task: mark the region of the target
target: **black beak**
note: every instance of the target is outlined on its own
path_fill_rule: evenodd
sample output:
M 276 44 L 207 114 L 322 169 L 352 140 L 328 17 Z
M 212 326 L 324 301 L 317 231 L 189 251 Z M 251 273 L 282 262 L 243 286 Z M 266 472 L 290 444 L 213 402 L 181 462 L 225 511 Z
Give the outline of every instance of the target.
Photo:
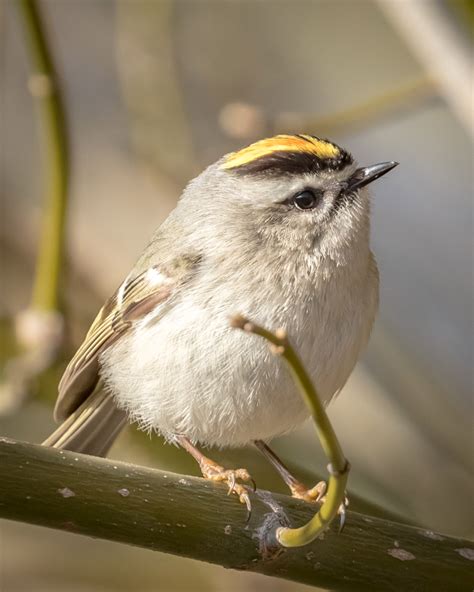
M 347 192 L 351 192 L 361 188 L 386 174 L 398 165 L 398 162 L 390 161 L 369 166 L 357 169 L 348 182 Z

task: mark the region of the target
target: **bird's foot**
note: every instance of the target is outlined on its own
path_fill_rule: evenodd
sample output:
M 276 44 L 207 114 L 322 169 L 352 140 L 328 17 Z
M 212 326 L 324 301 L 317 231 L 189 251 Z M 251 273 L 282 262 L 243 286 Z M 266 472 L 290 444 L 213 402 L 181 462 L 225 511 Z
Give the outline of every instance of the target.
M 327 486 L 325 482 L 321 481 L 316 484 L 313 488 L 309 489 L 299 482 L 295 482 L 290 487 L 293 498 L 302 499 L 308 502 L 316 502 L 322 505 L 326 500 L 326 494 Z M 343 501 L 338 508 L 338 514 L 340 517 L 340 521 L 339 532 L 342 532 L 345 524 L 346 516 L 346 510 L 349 505 L 349 500 L 347 496 L 345 496 Z
M 326 483 L 323 481 L 321 481 L 312 488 L 308 489 L 300 482 L 295 480 L 294 482 L 289 485 L 291 491 L 292 497 L 310 502 L 321 502 L 325 494 L 327 487 Z
M 207 458 L 200 463 L 200 468 L 204 478 L 216 482 L 225 482 L 228 486 L 228 495 L 233 494 L 237 495 L 241 503 L 245 504 L 250 518 L 251 508 L 251 504 L 247 487 L 242 484 L 237 482 L 237 480 L 248 482 L 252 485 L 254 492 L 256 488 L 254 481 L 246 469 L 224 469 L 223 467 L 211 460 Z
M 247 508 L 247 521 L 249 521 L 251 513 L 251 504 L 248 492 L 248 488 L 237 481 L 251 482 L 254 492 L 256 488 L 255 482 L 246 469 L 233 469 L 227 470 L 212 460 L 207 457 L 186 437 L 181 435 L 176 437 L 177 443 L 191 454 L 198 463 L 202 474 L 205 479 L 217 482 L 226 482 L 229 488 L 228 494 L 235 493 L 238 497 L 241 503 L 245 504 Z

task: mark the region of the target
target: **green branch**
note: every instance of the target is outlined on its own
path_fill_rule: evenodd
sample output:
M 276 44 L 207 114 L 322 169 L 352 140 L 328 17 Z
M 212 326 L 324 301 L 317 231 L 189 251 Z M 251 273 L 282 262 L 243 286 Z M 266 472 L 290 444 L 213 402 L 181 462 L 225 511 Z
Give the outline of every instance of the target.
M 30 91 L 38 102 L 45 146 L 47 179 L 45 190 L 45 203 L 40 242 L 32 297 L 31 308 L 43 311 L 57 311 L 59 307 L 60 292 L 59 285 L 64 253 L 64 235 L 69 173 L 68 146 L 65 114 L 58 80 L 37 5 L 35 0 L 19 0 L 20 13 L 22 17 L 30 58 L 32 71 L 29 82 Z
M 45 157 L 45 180 L 40 237 L 31 300 L 28 308 L 16 314 L 14 320 L 15 337 L 20 352 L 6 362 L 0 387 L 0 415 L 17 411 L 31 395 L 35 380 L 57 360 L 65 339 L 64 319 L 60 309 L 61 289 L 60 284 L 65 248 L 65 228 L 69 173 L 68 144 L 66 122 L 60 88 L 36 0 L 17 0 L 25 34 L 32 72 L 29 79 L 29 90 L 38 103 Z
M 344 501 L 346 487 L 350 466 L 342 451 L 339 442 L 313 384 L 301 361 L 288 340 L 284 330 L 280 329 L 273 333 L 240 316 L 235 316 L 231 322 L 232 326 L 263 337 L 271 344 L 272 352 L 284 358 L 313 418 L 321 445 L 329 461 L 328 469 L 330 473 L 326 498 L 319 510 L 307 524 L 298 528 L 279 528 L 277 534 L 278 541 L 285 547 L 295 547 L 307 544 L 322 534 L 336 516 L 339 508 Z
M 147 548 L 218 564 L 229 568 L 254 571 L 268 575 L 297 581 L 327 589 L 355 592 L 368 590 L 406 592 L 425 590 L 461 591 L 473 588 L 472 565 L 474 545 L 468 542 L 381 519 L 350 512 L 347 525 L 342 535 L 332 528 L 305 548 L 284 549 L 274 540 L 275 527 L 303 523 L 314 514 L 314 505 L 290 497 L 259 490 L 251 495 L 253 512 L 250 521 L 246 525 L 246 509 L 235 498 L 227 496 L 227 487 L 200 479 L 0 438 L 0 517 Z

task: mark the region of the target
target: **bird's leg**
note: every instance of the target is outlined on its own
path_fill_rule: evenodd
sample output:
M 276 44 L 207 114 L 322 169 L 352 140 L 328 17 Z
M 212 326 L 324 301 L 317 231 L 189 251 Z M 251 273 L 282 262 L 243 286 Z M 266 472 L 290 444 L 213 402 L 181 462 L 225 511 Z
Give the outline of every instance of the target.
M 179 436 L 175 439 L 179 445 L 194 457 L 198 463 L 201 471 L 204 478 L 213 481 L 227 483 L 229 488 L 228 494 L 235 493 L 239 498 L 240 502 L 245 504 L 250 516 L 251 508 L 251 504 L 247 489 L 244 485 L 237 483 L 237 479 L 251 483 L 255 491 L 255 483 L 246 469 L 231 469 L 227 470 L 212 460 L 207 457 L 184 436 Z
M 271 463 L 281 476 L 289 488 L 293 497 L 307 501 L 323 503 L 325 500 L 325 494 L 327 487 L 326 483 L 322 481 L 316 484 L 313 488 L 309 489 L 302 483 L 292 475 L 288 469 L 275 453 L 270 449 L 266 443 L 260 440 L 253 441 L 260 451 Z M 349 502 L 346 497 L 344 501 L 340 506 L 338 512 L 340 516 L 340 531 L 344 527 L 346 508 Z
M 253 442 L 260 451 L 270 462 L 278 472 L 290 490 L 293 497 L 307 501 L 320 501 L 326 490 L 326 483 L 322 481 L 316 484 L 313 488 L 309 489 L 292 475 L 288 469 L 275 453 L 271 450 L 267 444 L 261 440 L 257 440 Z

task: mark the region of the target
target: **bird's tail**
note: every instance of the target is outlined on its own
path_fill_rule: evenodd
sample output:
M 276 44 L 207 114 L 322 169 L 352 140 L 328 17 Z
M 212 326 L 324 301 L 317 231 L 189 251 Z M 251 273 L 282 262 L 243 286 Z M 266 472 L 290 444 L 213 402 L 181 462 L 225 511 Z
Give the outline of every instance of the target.
M 42 443 L 45 446 L 98 456 L 105 456 L 126 423 L 126 413 L 115 406 L 112 397 L 102 390 L 99 389 L 91 395 Z

